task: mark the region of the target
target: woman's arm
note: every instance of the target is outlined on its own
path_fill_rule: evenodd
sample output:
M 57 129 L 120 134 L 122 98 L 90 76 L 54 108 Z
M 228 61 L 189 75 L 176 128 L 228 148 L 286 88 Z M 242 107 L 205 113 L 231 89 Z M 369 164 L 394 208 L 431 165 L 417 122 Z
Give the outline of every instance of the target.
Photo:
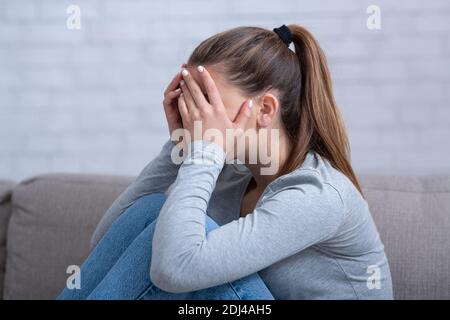
M 171 158 L 171 153 L 172 149 L 176 144 L 169 139 L 163 146 L 158 156 L 155 158 L 143 169 L 134 182 L 132 182 L 122 194 L 117 198 L 106 212 L 99 223 L 91 239 L 91 249 L 95 246 L 116 218 L 137 199 L 143 195 L 158 192 L 165 192 L 174 181 L 177 175 L 180 165 L 173 162 Z
M 290 185 L 263 199 L 252 213 L 224 225 L 205 234 L 205 218 L 208 202 L 215 186 L 217 178 L 224 164 L 224 153 L 222 148 L 212 142 L 197 140 L 191 144 L 193 151 L 187 155 L 157 220 L 152 246 L 152 254 L 150 275 L 153 283 L 165 291 L 177 293 L 194 291 L 218 285 L 236 280 L 261 270 L 314 244 L 330 237 L 335 233 L 342 220 L 343 208 L 341 198 L 335 189 L 323 182 L 317 172 L 306 170 L 300 184 Z
M 90 245 L 91 249 L 95 246 L 116 218 L 139 197 L 146 194 L 157 192 L 165 192 L 175 179 L 178 171 L 179 166 L 172 161 L 171 154 L 174 143 L 170 138 L 163 146 L 160 154 L 143 169 L 136 179 L 113 203 L 104 215 L 93 234 Z M 164 92 L 163 106 L 167 121 L 170 135 L 172 137 L 175 130 L 182 128 L 182 120 L 178 110 L 178 106 L 177 99 L 181 92 L 179 85 L 181 78 L 180 72 L 177 72 Z M 185 67 L 186 63 L 181 66 Z

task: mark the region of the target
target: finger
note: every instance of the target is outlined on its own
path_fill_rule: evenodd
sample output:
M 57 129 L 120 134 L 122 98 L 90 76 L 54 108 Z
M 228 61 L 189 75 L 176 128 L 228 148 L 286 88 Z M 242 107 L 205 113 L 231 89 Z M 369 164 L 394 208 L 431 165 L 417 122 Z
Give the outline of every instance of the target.
M 197 108 L 196 103 L 193 98 L 188 87 L 187 87 L 185 82 L 181 80 L 180 85 L 181 89 L 183 93 L 185 102 L 187 106 L 187 109 L 189 113 L 193 113 L 197 111 Z
M 170 105 L 176 97 L 177 98 L 180 94 L 182 89 L 178 88 L 176 90 L 168 92 L 165 96 L 164 101 L 164 105 Z
M 183 93 L 182 92 L 178 98 L 178 109 L 184 123 L 187 120 L 189 116 L 188 110 L 186 104 Z
M 182 78 L 180 71 L 179 73 L 178 71 L 172 79 L 168 86 L 164 92 L 164 96 L 170 92 L 171 91 L 175 90 L 177 87 Z
M 195 80 L 187 69 L 183 69 L 182 74 L 184 80 L 194 101 L 195 101 L 197 108 L 201 109 L 206 107 L 210 105 L 209 104 L 206 99 L 201 90 L 201 89 Z
M 243 129 L 246 125 L 251 116 L 251 110 L 253 106 L 253 100 L 249 99 L 242 105 L 240 110 L 238 114 L 235 119 L 234 124 Z
M 202 81 L 209 99 L 210 104 L 214 106 L 221 106 L 222 104 L 222 100 L 219 92 L 215 83 L 210 74 L 206 68 L 202 66 L 198 66 L 197 69 L 199 72 L 201 80 Z

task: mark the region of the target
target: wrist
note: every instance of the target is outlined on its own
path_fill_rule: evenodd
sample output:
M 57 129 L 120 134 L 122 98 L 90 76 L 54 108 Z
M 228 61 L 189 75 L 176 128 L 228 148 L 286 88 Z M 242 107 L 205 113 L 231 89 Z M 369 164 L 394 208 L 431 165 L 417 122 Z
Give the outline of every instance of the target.
M 214 165 L 223 166 L 225 161 L 226 155 L 224 150 L 222 146 L 214 141 L 206 140 L 193 140 L 188 146 L 187 155 L 183 163 Z

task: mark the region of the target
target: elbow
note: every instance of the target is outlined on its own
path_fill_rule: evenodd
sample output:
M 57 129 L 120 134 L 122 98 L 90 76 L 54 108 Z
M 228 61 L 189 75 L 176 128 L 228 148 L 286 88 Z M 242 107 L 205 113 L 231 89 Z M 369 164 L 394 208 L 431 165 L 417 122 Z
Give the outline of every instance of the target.
M 186 276 L 171 267 L 164 267 L 152 262 L 150 269 L 150 279 L 153 284 L 160 289 L 167 292 L 176 294 L 177 293 L 184 293 L 191 292 L 197 290 L 191 284 L 188 280 Z

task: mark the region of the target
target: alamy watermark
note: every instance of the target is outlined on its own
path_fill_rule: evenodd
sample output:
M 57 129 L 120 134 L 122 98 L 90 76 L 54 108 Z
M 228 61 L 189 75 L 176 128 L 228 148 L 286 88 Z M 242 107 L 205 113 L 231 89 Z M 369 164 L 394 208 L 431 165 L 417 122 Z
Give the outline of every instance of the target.
M 367 17 L 366 25 L 369 30 L 380 30 L 381 28 L 381 10 L 379 6 L 375 5 L 369 5 L 366 10 L 366 13 L 369 14 L 368 19 Z
M 377 289 L 381 289 L 381 271 L 379 266 L 375 265 L 369 265 L 367 268 L 366 273 L 371 275 L 367 278 L 367 280 L 366 285 L 369 290 Z
M 81 289 L 81 274 L 80 267 L 77 265 L 69 265 L 66 270 L 66 273 L 71 275 L 67 278 L 66 283 L 66 285 L 67 289 L 71 290 L 76 289 Z
M 72 30 L 77 30 L 81 29 L 81 8 L 77 5 L 69 5 L 66 10 L 66 13 L 69 15 L 66 20 L 66 25 L 67 29 Z
M 225 159 L 225 164 L 235 163 L 236 158 L 245 164 L 257 164 L 261 165 L 261 175 L 272 175 L 278 172 L 280 164 L 280 136 L 279 129 L 274 128 L 270 130 L 263 128 L 257 130 L 252 128 L 244 131 L 243 129 L 226 129 L 225 134 L 220 130 L 213 128 L 202 130 L 202 120 L 194 121 L 194 130 L 193 137 L 187 129 L 181 128 L 175 129 L 171 136 L 171 141 L 181 141 L 172 150 L 171 155 L 171 159 L 174 164 L 181 164 L 189 153 L 191 155 L 191 142 L 197 140 L 220 141 L 227 151 Z

